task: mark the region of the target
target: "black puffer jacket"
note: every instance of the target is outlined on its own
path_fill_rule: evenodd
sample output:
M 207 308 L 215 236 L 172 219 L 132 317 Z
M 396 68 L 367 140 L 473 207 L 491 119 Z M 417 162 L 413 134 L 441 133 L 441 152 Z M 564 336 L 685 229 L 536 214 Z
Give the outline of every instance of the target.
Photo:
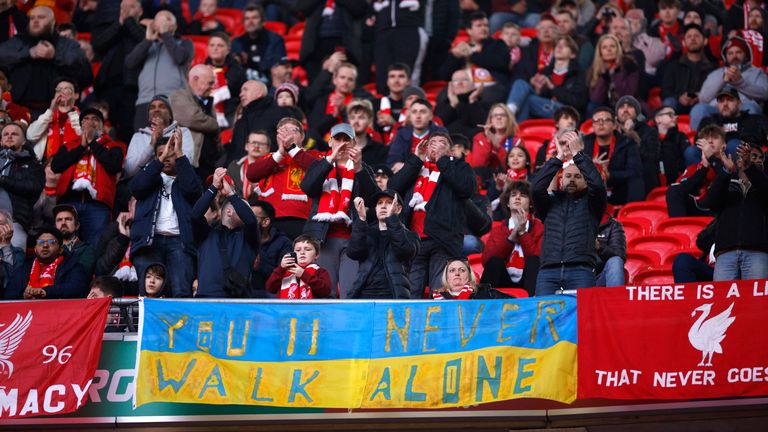
M 597 263 L 595 244 L 599 223 L 606 208 L 606 188 L 601 177 L 590 158 L 579 152 L 574 157 L 574 161 L 587 182 L 587 189 L 583 192 L 574 194 L 558 191 L 550 194 L 547 189 L 555 175 L 562 168 L 563 162 L 555 156 L 547 161 L 532 184 L 532 193 L 536 216 L 544 222 L 544 234 L 541 251 L 541 268 L 566 264 L 585 264 L 594 268 Z
M 15 222 L 20 224 L 25 230 L 29 229 L 33 214 L 33 207 L 44 187 L 45 179 L 42 166 L 36 157 L 32 147 L 29 143 L 25 143 L 10 163 L 10 169 L 7 176 L 0 175 L 0 188 L 4 189 L 9 195 L 13 209 L 13 218 Z M 0 166 L 0 172 L 4 172 L 6 167 Z
M 359 262 L 358 276 L 349 295 L 350 298 L 359 298 L 364 285 L 379 258 L 383 259 L 386 278 L 391 289 L 393 299 L 410 299 L 410 284 L 408 276 L 410 264 L 418 252 L 420 242 L 417 234 L 407 229 L 396 215 L 391 215 L 386 221 L 389 240 L 388 248 L 384 249 L 382 257 L 376 256 L 376 252 L 380 249 L 379 244 L 383 239 L 383 235 L 376 224 L 368 224 L 355 216 L 352 225 L 352 233 L 346 251 L 349 257 Z
M 626 261 L 626 249 L 627 249 L 625 232 L 622 224 L 611 216 L 606 214 L 599 227 L 597 238 L 599 248 L 597 252 L 598 258 L 598 269 L 602 270 L 608 259 L 617 256 Z
M 768 252 L 768 176 L 756 166 L 752 165 L 744 171 L 751 184 L 746 194 L 743 193 L 736 174 L 728 174 L 718 167 L 717 171 L 720 173 L 711 186 L 705 198 L 702 199 L 703 205 L 712 210 L 716 215 L 717 225 L 715 240 L 715 255 L 737 249 L 756 250 Z

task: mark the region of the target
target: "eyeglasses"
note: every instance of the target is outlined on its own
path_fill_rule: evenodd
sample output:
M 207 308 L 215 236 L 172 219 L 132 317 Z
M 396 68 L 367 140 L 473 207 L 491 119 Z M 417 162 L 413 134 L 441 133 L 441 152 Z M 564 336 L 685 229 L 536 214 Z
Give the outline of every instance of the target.
M 68 93 L 70 94 L 74 93 L 74 89 L 73 89 L 69 87 L 59 87 L 55 88 L 55 90 L 56 93 Z
M 656 114 L 656 117 L 660 117 L 667 116 L 674 117 L 675 115 L 675 113 L 673 112 L 661 112 Z
M 613 119 L 609 118 L 594 118 L 592 119 L 594 124 L 605 124 L 612 123 L 613 121 Z
M 50 239 L 46 240 L 42 239 L 38 239 L 35 243 L 39 246 L 46 246 L 44 245 L 52 246 L 57 244 L 59 240 L 55 239 Z
M 249 144 L 259 146 L 269 146 L 269 143 L 264 141 L 265 142 L 255 141 L 250 141 L 246 144 Z
M 296 128 L 282 128 L 277 132 L 288 133 L 301 133 L 302 131 L 300 129 Z

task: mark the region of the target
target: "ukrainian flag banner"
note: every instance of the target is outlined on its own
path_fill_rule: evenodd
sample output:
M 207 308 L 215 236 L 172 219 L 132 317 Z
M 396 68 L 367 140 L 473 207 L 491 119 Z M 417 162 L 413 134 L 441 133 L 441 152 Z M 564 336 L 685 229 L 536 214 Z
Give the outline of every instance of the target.
M 152 402 L 265 405 L 291 407 L 340 408 L 440 408 L 470 405 L 524 397 L 549 399 L 569 403 L 576 399 L 576 300 L 567 295 L 514 300 L 325 303 L 317 302 L 243 303 L 198 302 L 142 299 L 135 397 L 136 406 Z

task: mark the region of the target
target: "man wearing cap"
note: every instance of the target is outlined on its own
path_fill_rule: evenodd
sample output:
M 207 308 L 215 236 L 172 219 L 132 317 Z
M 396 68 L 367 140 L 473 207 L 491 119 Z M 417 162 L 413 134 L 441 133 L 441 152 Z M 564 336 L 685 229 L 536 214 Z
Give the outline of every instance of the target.
M 389 147 L 387 162 L 394 172 L 398 172 L 403 166 L 408 156 L 416 153 L 418 148 L 422 152 L 432 133 L 439 132 L 448 133 L 447 129 L 433 122 L 433 108 L 430 102 L 425 99 L 419 98 L 408 104 L 408 125 L 399 128 L 392 142 Z
M 351 204 L 356 197 L 369 197 L 378 192 L 370 167 L 362 162 L 362 154 L 355 141 L 355 133 L 350 124 L 343 123 L 335 125 L 331 130 L 330 150 L 327 156 L 316 161 L 309 167 L 301 183 L 301 188 L 312 201 L 312 210 L 304 228 L 303 234 L 309 234 L 322 243 L 317 265 L 330 272 L 332 293 L 336 297 L 336 287 L 338 282 L 338 298 L 347 298 L 358 270 L 357 262 L 349 258 L 345 253 L 351 233 L 350 224 L 357 216 L 355 207 Z
M 68 204 L 59 204 L 53 208 L 53 214 L 55 226 L 62 234 L 62 245 L 70 255 L 72 255 L 81 265 L 86 272 L 88 280 L 95 270 L 96 256 L 94 249 L 95 245 L 90 244 L 83 241 L 79 238 L 77 233 L 80 228 L 80 224 L 77 211 L 74 207 Z
M 7 123 L 0 130 L 0 209 L 7 211 L 13 216 L 13 236 L 11 242 L 13 246 L 26 249 L 27 243 L 27 233 L 32 223 L 34 215 L 33 207 L 44 186 L 44 178 L 43 169 L 34 152 L 30 143 L 25 140 L 23 127 L 15 123 Z
M 383 190 L 387 189 L 388 181 L 393 175 L 392 170 L 385 164 L 380 164 L 372 167 L 374 174 L 374 179 L 379 189 Z
M 763 115 L 752 114 L 747 110 L 743 110 L 744 105 L 736 88 L 730 85 L 725 85 L 718 93 L 716 99 L 716 111 L 700 121 L 699 130 L 710 124 L 721 126 L 725 132 L 726 153 L 733 156 L 741 141 L 739 136 L 746 134 L 757 136 L 765 136 L 768 132 L 768 123 Z M 701 156 L 701 150 L 694 145 L 685 150 L 686 161 L 689 165 L 697 162 Z
M 178 127 L 181 131 L 183 152 L 188 158 L 192 158 L 194 150 L 194 143 L 190 130 L 179 125 L 174 119 L 170 101 L 165 95 L 155 95 L 148 104 L 147 116 L 149 126 L 139 129 L 132 137 L 127 150 L 123 172 L 125 177 L 129 178 L 134 176 L 143 166 L 155 158 L 155 147 L 161 138 L 170 138 Z
M 658 131 L 654 128 L 648 125 L 640 104 L 638 100 L 632 96 L 626 95 L 620 98 L 616 105 L 616 113 L 618 128 L 619 131 L 634 141 L 638 147 L 642 161 L 643 174 L 642 175 L 646 193 L 659 185 L 659 168 L 660 142 Z
M 433 132 L 425 146 L 418 146 L 415 154 L 408 154 L 402 167 L 388 182 L 388 187 L 402 195 L 406 204 L 401 218 L 408 227 L 419 235 L 421 247 L 414 260 L 409 277 L 411 284 L 411 298 L 416 299 L 421 298 L 426 284 L 433 291 L 442 286 L 441 275 L 448 258 L 461 256 L 463 243 L 463 234 L 467 221 L 465 201 L 472 196 L 477 186 L 475 173 L 471 166 L 461 158 L 453 158 L 450 153 L 453 144 L 449 135 L 444 132 Z
M 57 202 L 64 204 L 69 204 L 76 208 L 79 216 L 81 228 L 80 234 L 84 241 L 92 245 L 96 244 L 103 228 L 110 221 L 111 211 L 114 204 L 117 178 L 122 169 L 125 152 L 124 143 L 113 141 L 103 132 L 104 120 L 100 109 L 88 108 L 81 113 L 80 120 L 81 136 L 65 141 L 53 158 L 51 165 L 53 172 L 62 174 L 57 185 Z
M 194 142 L 194 152 L 190 161 L 197 169 L 198 175 L 204 179 L 214 171 L 220 155 L 220 128 L 213 108 L 214 103 L 211 94 L 215 81 L 213 69 L 207 65 L 196 65 L 190 69 L 186 88 L 178 90 L 170 96 L 171 104 L 179 125 L 189 128 Z
M 34 256 L 27 258 L 23 265 L 12 274 L 3 297 L 7 299 L 22 299 L 26 300 L 41 299 L 66 299 L 85 298 L 88 292 L 88 277 L 77 259 L 67 254 L 63 245 L 63 237 L 61 232 L 53 227 L 43 227 L 34 238 L 35 243 Z
M 271 67 L 280 59 L 286 55 L 285 42 L 281 36 L 269 30 L 264 28 L 264 11 L 261 5 L 249 4 L 243 10 L 243 22 L 245 33 L 241 36 L 234 39 L 232 43 L 232 53 L 246 69 L 247 80 L 258 80 L 267 84 Z
M 199 199 L 192 210 L 193 231 L 198 253 L 198 288 L 196 297 L 239 298 L 249 296 L 248 281 L 253 263 L 258 255 L 260 235 L 258 221 L 247 202 L 240 197 L 234 189 L 232 180 L 227 176 L 226 168 L 217 168 L 213 175 L 212 183 Z M 221 209 L 221 224 L 215 228 L 208 225 L 205 215 L 216 196 L 223 196 L 226 200 Z M 226 272 L 238 272 L 242 278 L 243 286 L 234 286 L 226 282 Z
M 311 204 L 308 197 L 301 188 L 301 182 L 307 169 L 322 155 L 314 150 L 304 151 L 304 130 L 300 121 L 292 117 L 286 117 L 277 122 L 277 150 L 257 160 L 253 164 L 249 165 L 246 176 L 250 182 L 259 183 L 260 194 L 261 198 L 273 205 L 276 210 L 274 225 L 292 239 L 301 234 L 310 212 Z
M 699 96 L 701 103 L 695 105 L 691 111 L 691 130 L 697 130 L 702 119 L 708 115 L 713 114 L 717 111 L 714 101 L 725 86 L 729 85 L 735 89 L 741 102 L 743 109 L 753 114 L 763 114 L 760 106 L 768 97 L 768 74 L 752 65 L 752 52 L 745 40 L 739 37 L 732 37 L 724 44 L 721 52 L 724 66 L 714 70 L 707 77 L 702 86 Z
M 410 266 L 419 249 L 420 242 L 417 234 L 407 228 L 398 217 L 403 209 L 403 200 L 395 190 L 386 189 L 372 196 L 371 201 L 375 203 L 374 209 L 376 222 L 370 221 L 363 197 L 359 197 L 354 200 L 357 215 L 352 222 L 352 231 L 346 253 L 349 257 L 359 262 L 359 270 L 348 298 L 371 299 L 411 299 L 411 287 L 409 279 Z

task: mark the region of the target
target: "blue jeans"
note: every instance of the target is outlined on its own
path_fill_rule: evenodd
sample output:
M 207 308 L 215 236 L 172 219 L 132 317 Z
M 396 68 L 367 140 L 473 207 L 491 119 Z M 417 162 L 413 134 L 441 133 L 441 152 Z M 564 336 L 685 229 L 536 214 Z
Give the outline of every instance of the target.
M 618 256 L 613 256 L 607 260 L 602 272 L 596 277 L 596 286 L 606 286 L 608 287 L 625 285 L 624 260 Z
M 674 260 L 672 270 L 675 283 L 705 282 L 713 280 L 713 268 L 708 265 L 703 261 L 696 258 L 692 255 L 687 253 L 683 253 L 676 256 Z
M 80 225 L 79 234 L 80 239 L 96 248 L 102 232 L 104 228 L 110 221 L 111 211 L 105 204 L 95 201 L 89 201 L 85 202 L 77 201 L 69 201 L 63 203 L 74 207 L 77 211 Z
M 706 117 L 719 112 L 716 106 L 714 105 L 702 103 L 698 103 L 691 108 L 690 115 L 690 130 L 698 130 L 699 123 Z M 758 104 L 751 101 L 743 102 L 742 101 L 740 110 L 749 112 L 751 114 L 762 115 L 762 110 Z
M 166 236 L 155 234 L 152 245 L 141 249 L 131 257 L 138 276 L 139 290 L 140 295 L 146 295 L 144 286 L 146 269 L 153 264 L 163 264 L 167 270 L 162 294 L 166 297 L 192 297 L 192 283 L 196 276 L 194 256 L 185 252 L 181 242 L 180 236 Z
M 536 27 L 540 19 L 540 15 L 536 13 L 529 13 L 525 15 L 521 15 L 508 12 L 495 12 L 490 16 L 489 23 L 489 27 L 491 35 L 502 28 L 505 23 L 512 22 L 523 28 L 532 28 Z
M 536 282 L 536 296 L 552 295 L 559 289 L 569 290 L 573 289 L 594 287 L 596 283 L 594 271 L 592 268 L 586 265 L 559 265 L 561 266 L 540 269 L 538 275 Z
M 469 234 L 464 234 L 463 239 L 462 255 L 467 256 L 483 252 L 484 245 L 481 240 L 477 237 Z
M 759 251 L 737 250 L 721 253 L 716 260 L 713 278 L 716 281 L 741 280 L 762 279 L 768 277 L 768 253 Z
M 540 118 L 553 118 L 556 111 L 564 105 L 556 101 L 536 95 L 532 86 L 524 80 L 518 79 L 513 82 L 507 101 L 508 105 L 514 104 L 517 108 L 515 118 L 519 123 L 531 117 Z

